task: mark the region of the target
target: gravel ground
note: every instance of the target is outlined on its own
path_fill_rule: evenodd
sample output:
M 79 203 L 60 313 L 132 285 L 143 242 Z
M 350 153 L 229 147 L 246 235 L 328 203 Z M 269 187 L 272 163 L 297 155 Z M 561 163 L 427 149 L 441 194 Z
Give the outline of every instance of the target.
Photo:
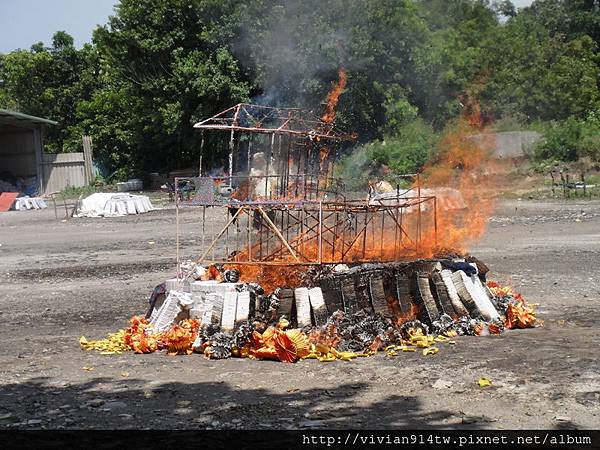
M 245 428 L 278 429 L 317 428 L 472 428 L 495 429 L 598 428 L 600 399 L 600 364 L 597 358 L 600 303 L 600 202 L 558 202 L 506 201 L 498 206 L 485 237 L 471 253 L 488 263 L 495 278 L 512 283 L 532 303 L 539 303 L 538 315 L 546 324 L 541 328 L 507 332 L 499 336 L 458 338 L 455 346 L 446 345 L 432 358 L 409 352 L 390 359 L 383 355 L 346 362 L 320 363 L 312 359 L 294 364 L 233 359 L 212 362 L 197 355 L 170 358 L 163 354 L 106 356 L 79 350 L 78 337 L 99 338 L 124 326 L 131 315 L 145 312 L 150 291 L 157 284 L 173 274 L 175 263 L 175 220 L 172 208 L 125 218 L 56 220 L 52 210 L 0 213 L 0 277 L 5 288 L 0 294 L 0 428 L 32 429 L 115 428 Z M 195 222 L 196 211 L 186 211 L 181 216 L 184 256 L 198 253 L 200 236 Z M 492 380 L 492 386 L 483 389 L 475 383 L 482 375 Z

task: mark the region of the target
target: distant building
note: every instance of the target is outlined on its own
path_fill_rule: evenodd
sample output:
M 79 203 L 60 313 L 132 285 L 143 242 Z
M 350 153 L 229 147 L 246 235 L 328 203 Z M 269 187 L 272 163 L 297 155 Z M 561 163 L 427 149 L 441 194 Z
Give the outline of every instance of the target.
M 47 126 L 55 126 L 59 124 L 54 121 L 17 112 L 0 109 L 0 180 L 5 182 L 1 186 L 5 191 L 8 186 L 13 186 L 11 190 L 30 195 L 35 194 L 45 194 L 61 191 L 68 186 L 75 187 L 84 186 L 92 181 L 91 148 L 87 160 L 83 153 L 66 153 L 52 154 L 44 153 L 44 131 Z
M 0 109 L 0 178 L 10 182 L 13 179 L 27 179 L 36 178 L 37 187 L 39 192 L 44 192 L 43 148 L 44 130 L 45 126 L 56 126 L 57 122 L 47 119 L 28 115 L 17 112 Z

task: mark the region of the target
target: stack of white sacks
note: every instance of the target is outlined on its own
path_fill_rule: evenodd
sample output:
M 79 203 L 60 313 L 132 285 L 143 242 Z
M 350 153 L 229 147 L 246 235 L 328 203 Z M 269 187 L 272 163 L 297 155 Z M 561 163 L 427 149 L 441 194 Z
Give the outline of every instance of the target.
M 155 209 L 147 196 L 122 193 L 95 193 L 82 200 L 81 205 L 74 217 L 107 217 L 122 216 L 130 214 L 141 214 Z
M 24 197 L 18 197 L 15 201 L 13 208 L 16 210 L 20 210 L 43 209 L 47 208 L 47 204 L 43 199 L 36 197 L 22 196 Z

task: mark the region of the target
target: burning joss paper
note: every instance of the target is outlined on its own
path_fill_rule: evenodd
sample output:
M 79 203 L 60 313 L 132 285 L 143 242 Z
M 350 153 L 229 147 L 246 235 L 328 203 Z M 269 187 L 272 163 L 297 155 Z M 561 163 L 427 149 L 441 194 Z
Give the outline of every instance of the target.
M 425 283 L 416 291 L 411 288 L 411 275 L 399 276 L 382 273 L 373 276 L 363 275 L 350 285 L 346 280 L 344 296 L 350 295 L 350 289 L 355 289 L 352 306 L 363 305 L 362 309 L 348 310 L 339 309 L 328 315 L 327 311 L 332 304 L 344 308 L 345 304 L 334 296 L 342 293 L 331 289 L 336 283 L 327 285 L 325 290 L 315 286 L 319 277 L 343 276 L 347 281 L 361 265 L 354 265 L 342 271 L 308 269 L 305 280 L 311 287 L 284 287 L 268 293 L 260 284 L 238 282 L 243 272 L 211 266 L 206 267 L 206 274 L 211 274 L 212 281 L 195 281 L 201 289 L 191 293 L 172 291 L 165 297 L 179 300 L 157 306 L 150 316 L 156 318 L 159 310 L 166 319 L 150 321 L 141 315 L 132 317 L 127 328 L 94 342 L 81 336 L 80 345 L 84 350 L 95 350 L 107 355 L 130 351 L 137 353 L 151 353 L 162 350 L 169 355 L 189 355 L 196 352 L 209 359 L 222 359 L 235 357 L 286 362 L 296 362 L 303 359 L 315 359 L 321 362 L 349 361 L 383 352 L 388 358 L 409 357 L 404 354 L 418 352 L 424 356 L 436 355 L 443 345 L 457 343 L 448 338 L 463 336 L 498 335 L 506 329 L 534 327 L 539 324 L 534 310 L 514 289 L 492 282 L 482 285 L 478 295 L 487 297 L 497 312 L 497 318 L 487 321 L 474 308 L 471 313 L 460 315 L 466 308 L 455 308 L 465 291 L 460 286 L 453 292 L 454 300 L 444 294 L 447 284 L 457 280 L 464 281 L 464 277 L 441 276 L 451 269 L 445 268 L 430 278 L 436 289 L 429 292 L 427 302 L 438 302 L 438 312 L 434 319 L 430 317 L 435 311 L 432 305 L 427 314 L 422 314 L 425 303 L 394 304 L 399 299 L 387 298 L 389 280 L 403 284 L 395 290 L 405 303 L 423 291 Z M 384 305 L 389 305 L 389 311 L 380 307 L 377 312 L 367 303 L 370 295 L 386 296 Z M 418 276 L 427 280 L 428 271 L 420 271 Z M 365 265 L 368 271 L 379 266 Z M 314 282 L 308 274 L 318 278 Z M 310 302 L 310 292 L 315 298 Z M 169 308 L 169 317 L 164 313 Z

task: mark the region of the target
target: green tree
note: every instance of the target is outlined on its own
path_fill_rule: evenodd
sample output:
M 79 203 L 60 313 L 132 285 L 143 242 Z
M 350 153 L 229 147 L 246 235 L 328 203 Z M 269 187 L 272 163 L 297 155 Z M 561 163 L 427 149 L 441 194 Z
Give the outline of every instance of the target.
M 512 116 L 519 116 L 526 122 L 537 120 L 563 120 L 573 115 L 583 117 L 597 106 L 600 99 L 598 88 L 600 77 L 600 61 L 597 45 L 589 36 L 585 35 L 569 40 L 563 35 L 551 35 L 544 25 L 533 20 L 529 14 L 523 17 L 519 15 L 505 26 L 493 41 L 486 43 L 486 61 L 482 64 L 489 76 L 482 93 L 482 100 L 487 108 L 494 112 L 495 117 Z
M 60 123 L 57 127 L 49 127 L 47 131 L 46 150 L 52 152 L 77 150 L 81 147 L 80 138 L 78 144 L 66 144 L 71 129 L 78 122 L 75 113 L 77 103 L 89 97 L 97 86 L 93 74 L 93 60 L 94 50 L 92 46 L 86 45 L 80 50 L 75 49 L 72 37 L 65 32 L 61 31 L 54 34 L 52 47 L 46 48 L 40 43 L 34 44 L 29 51 L 17 50 L 0 57 L 0 78 L 2 82 L 0 89 L 0 101 L 3 107 L 42 117 L 50 118 Z
M 192 128 L 194 122 L 248 97 L 249 85 L 230 49 L 244 6 L 234 1 L 198 0 L 191 1 L 175 0 L 167 2 L 160 0 L 123 0 L 115 7 L 116 15 L 110 18 L 108 24 L 95 30 L 93 39 L 98 53 L 103 86 L 88 101 L 84 101 L 77 110 L 81 130 L 91 134 L 95 141 L 96 150 L 112 172 L 126 164 L 130 172 L 138 170 L 163 170 L 197 162 L 199 137 Z M 208 159 L 216 164 L 222 156 L 217 147 L 208 145 Z
M 564 36 L 568 39 L 578 38 L 587 35 L 600 45 L 600 0 L 536 0 L 528 7 L 523 9 L 521 16 L 541 24 L 549 33 L 552 36 L 559 34 Z

